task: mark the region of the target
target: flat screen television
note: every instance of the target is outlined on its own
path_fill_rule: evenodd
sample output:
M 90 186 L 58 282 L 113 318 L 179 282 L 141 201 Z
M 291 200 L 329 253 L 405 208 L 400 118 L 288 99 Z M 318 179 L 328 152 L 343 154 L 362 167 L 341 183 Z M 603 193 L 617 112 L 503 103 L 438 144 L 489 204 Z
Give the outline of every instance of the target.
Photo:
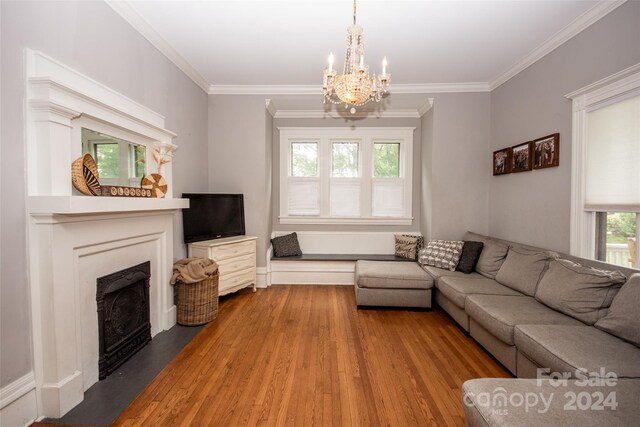
M 183 210 L 183 227 L 185 243 L 209 240 L 245 234 L 245 227 L 243 194 L 217 194 L 195 193 L 184 193 L 181 197 L 189 199 L 190 207 Z

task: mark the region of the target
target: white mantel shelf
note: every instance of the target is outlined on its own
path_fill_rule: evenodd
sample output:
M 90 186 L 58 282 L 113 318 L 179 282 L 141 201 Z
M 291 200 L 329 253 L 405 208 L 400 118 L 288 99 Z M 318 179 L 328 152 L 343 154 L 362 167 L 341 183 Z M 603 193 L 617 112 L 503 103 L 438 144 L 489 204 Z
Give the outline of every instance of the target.
M 28 209 L 30 214 L 49 214 L 72 215 L 110 213 L 168 210 L 175 210 L 189 207 L 189 200 L 184 198 L 151 198 L 80 196 L 31 196 L 27 199 L 29 204 Z

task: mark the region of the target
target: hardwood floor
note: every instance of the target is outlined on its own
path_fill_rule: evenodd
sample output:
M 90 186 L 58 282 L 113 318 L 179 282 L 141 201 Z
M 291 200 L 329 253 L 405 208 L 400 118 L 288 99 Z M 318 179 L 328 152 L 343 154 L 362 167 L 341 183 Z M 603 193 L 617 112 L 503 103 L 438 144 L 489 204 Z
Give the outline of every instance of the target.
M 444 312 L 437 310 L 430 312 L 395 310 L 356 310 L 353 287 L 344 286 L 274 286 L 254 293 L 247 289 L 221 301 L 218 318 L 202 330 L 117 419 L 114 425 L 123 426 L 152 425 L 218 425 L 222 426 L 255 425 L 316 425 L 409 426 L 414 425 L 461 426 L 464 422 L 460 387 L 466 379 L 481 377 L 509 377 L 508 373 L 475 343 L 461 332 Z

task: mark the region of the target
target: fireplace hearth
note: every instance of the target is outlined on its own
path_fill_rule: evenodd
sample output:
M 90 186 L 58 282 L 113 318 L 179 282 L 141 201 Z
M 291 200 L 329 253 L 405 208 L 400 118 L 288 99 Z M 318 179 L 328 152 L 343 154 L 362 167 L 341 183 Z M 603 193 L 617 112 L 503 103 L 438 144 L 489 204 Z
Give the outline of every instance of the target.
M 150 275 L 150 261 L 98 278 L 96 295 L 98 314 L 99 344 L 99 379 L 102 380 L 115 371 L 118 367 L 142 348 L 151 340 L 150 308 L 149 297 Z

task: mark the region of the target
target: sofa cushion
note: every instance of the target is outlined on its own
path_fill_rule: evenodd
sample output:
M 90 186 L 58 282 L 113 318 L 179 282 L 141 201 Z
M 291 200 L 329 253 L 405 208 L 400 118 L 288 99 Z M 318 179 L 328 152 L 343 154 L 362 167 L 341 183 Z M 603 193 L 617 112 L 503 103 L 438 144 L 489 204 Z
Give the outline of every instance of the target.
M 468 427 L 503 426 L 534 427 L 547 426 L 573 426 L 590 427 L 613 426 L 630 426 L 637 425 L 640 418 L 640 407 L 637 403 L 640 392 L 640 379 L 622 379 L 613 384 L 602 384 L 586 386 L 576 380 L 569 380 L 566 384 L 560 385 L 549 380 L 497 378 L 483 378 L 465 381 L 462 386 L 462 397 L 466 420 Z M 614 402 L 603 403 L 601 410 L 580 410 L 576 404 L 572 406 L 566 395 L 577 396 L 586 392 L 595 397 L 599 395 L 606 397 L 614 392 L 616 407 L 609 405 Z M 520 395 L 526 398 L 526 405 L 519 399 Z M 567 410 L 566 404 L 578 410 Z
M 538 365 L 544 368 L 549 368 L 553 372 L 562 372 L 569 373 L 573 376 L 578 368 L 584 369 L 588 372 L 599 372 L 603 367 L 605 372 L 613 372 L 619 377 L 640 378 L 640 349 L 614 336 L 588 325 L 518 325 L 515 329 L 514 340 L 518 350 Z
M 483 242 L 475 241 L 464 241 L 462 252 L 457 266 L 456 267 L 456 271 L 460 271 L 466 274 L 471 274 L 474 270 L 483 248 Z
M 595 326 L 600 329 L 632 343 L 640 348 L 640 273 L 631 276 L 627 282 L 623 285 L 618 293 L 614 298 L 606 315 L 595 323 Z
M 421 250 L 419 257 L 420 264 L 433 266 L 441 268 L 445 268 L 451 271 L 455 271 L 457 265 L 461 255 L 464 242 L 458 241 L 432 240 L 434 241 L 429 241 L 425 249 Z
M 422 268 L 432 276 L 436 281 L 441 278 L 450 276 L 459 277 L 467 277 L 464 273 L 456 271 L 451 271 L 447 269 L 444 269 L 432 266 L 422 265 Z
M 505 244 L 484 236 L 471 232 L 466 232 L 464 240 L 483 241 L 483 248 L 475 268 L 477 272 L 491 279 L 495 279 L 496 276 L 507 254 L 509 247 Z
M 555 324 L 582 325 L 579 321 L 551 309 L 540 303 L 531 297 L 525 296 L 481 295 L 469 295 L 466 300 L 465 310 L 470 317 L 501 341 L 509 345 L 514 345 L 514 329 L 516 325 L 529 324 L 550 325 Z
M 565 259 L 559 259 L 551 262 L 547 271 L 542 278 L 535 293 L 535 298 L 546 305 L 582 321 L 587 324 L 592 325 L 605 315 L 614 297 L 627 278 L 619 271 L 609 271 L 599 270 L 584 266 Z
M 505 260 L 496 276 L 496 280 L 502 284 L 530 296 L 534 296 L 537 286 L 548 266 L 550 260 L 557 258 L 557 254 L 547 251 L 534 251 L 520 247 L 514 247 L 510 247 Z
M 356 262 L 356 282 L 359 287 L 366 288 L 405 289 L 431 289 L 433 286 L 433 278 L 416 263 L 412 262 L 374 261 L 368 261 L 360 260 Z
M 466 297 L 473 294 L 494 295 L 503 295 L 522 296 L 522 294 L 500 284 L 494 280 L 487 278 L 476 273 L 463 276 L 449 276 L 443 277 L 438 281 L 437 286 L 440 292 L 460 308 L 464 308 Z

